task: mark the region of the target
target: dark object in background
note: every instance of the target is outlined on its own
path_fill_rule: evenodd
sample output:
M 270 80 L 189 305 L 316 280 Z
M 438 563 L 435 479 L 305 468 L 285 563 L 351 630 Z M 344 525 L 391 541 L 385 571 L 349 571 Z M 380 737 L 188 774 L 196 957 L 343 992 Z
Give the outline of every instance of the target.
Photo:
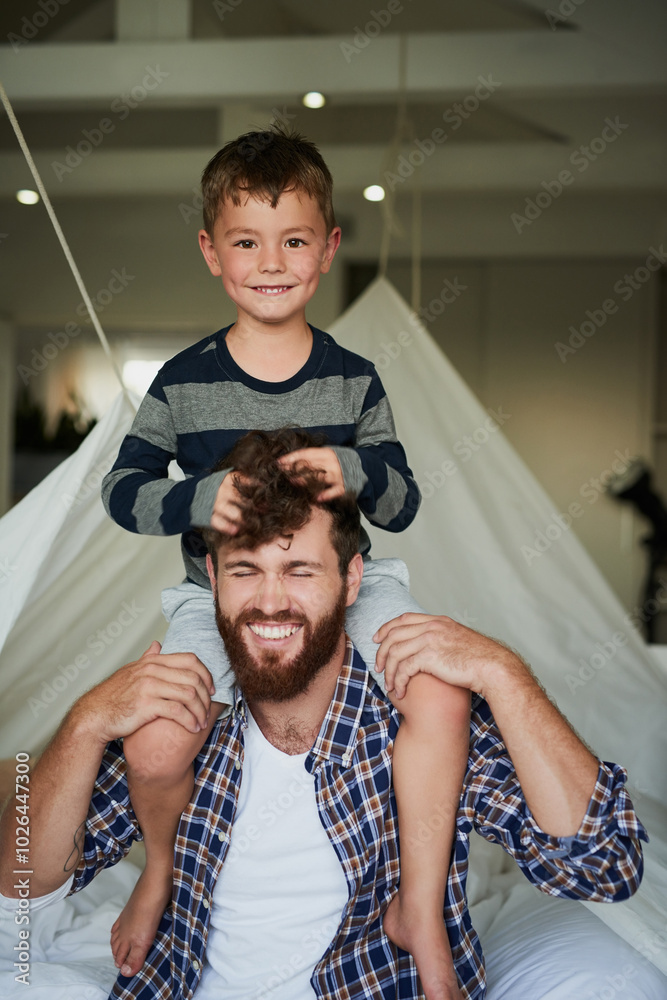
M 642 459 L 635 458 L 624 472 L 611 479 L 608 484 L 608 492 L 619 500 L 632 503 L 650 522 L 654 532 L 641 540 L 649 551 L 649 566 L 643 594 L 643 602 L 646 640 L 650 643 L 655 642 L 655 619 L 659 610 L 657 596 L 661 582 L 658 577 L 658 569 L 667 563 L 667 509 L 662 500 L 653 489 L 650 469 Z

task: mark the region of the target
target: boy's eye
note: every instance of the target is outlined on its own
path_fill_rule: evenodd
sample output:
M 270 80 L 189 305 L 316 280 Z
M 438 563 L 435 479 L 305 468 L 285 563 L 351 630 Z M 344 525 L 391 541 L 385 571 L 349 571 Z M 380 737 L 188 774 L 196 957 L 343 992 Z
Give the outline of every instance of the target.
M 254 241 L 250 240 L 241 240 L 234 245 L 245 249 L 249 249 L 255 246 Z
M 288 240 L 286 245 L 291 248 L 295 248 L 298 246 L 305 245 L 305 241 L 300 238 L 292 238 Z

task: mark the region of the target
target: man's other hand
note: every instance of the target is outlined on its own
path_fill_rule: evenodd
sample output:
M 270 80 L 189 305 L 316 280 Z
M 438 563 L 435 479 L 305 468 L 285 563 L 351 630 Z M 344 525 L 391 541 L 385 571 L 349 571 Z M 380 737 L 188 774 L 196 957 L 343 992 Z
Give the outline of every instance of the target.
M 158 718 L 174 720 L 192 733 L 198 732 L 207 726 L 211 699 L 214 688 L 210 673 L 193 653 L 160 654 L 160 643 L 154 641 L 146 652 L 136 661 L 121 668 L 79 699 L 72 709 L 76 722 L 105 744 L 115 739 L 130 735 L 144 725 Z
M 454 686 L 458 686 L 484 695 L 485 677 L 495 664 L 506 663 L 510 659 L 520 664 L 519 658 L 503 645 L 447 617 L 413 613 L 406 613 L 382 626 L 373 638 L 379 645 L 376 660 L 376 669 L 385 672 L 387 691 L 393 691 L 399 699 L 404 696 L 409 678 L 420 672 L 426 672 Z

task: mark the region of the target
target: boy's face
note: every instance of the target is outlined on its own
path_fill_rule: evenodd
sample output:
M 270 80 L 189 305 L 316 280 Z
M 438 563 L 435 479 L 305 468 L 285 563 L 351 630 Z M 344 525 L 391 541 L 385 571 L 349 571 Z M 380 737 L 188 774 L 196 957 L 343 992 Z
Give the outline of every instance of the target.
M 202 229 L 199 234 L 200 246 L 212 274 L 221 277 L 226 291 L 237 307 L 239 324 L 266 325 L 273 327 L 287 327 L 291 323 L 304 323 L 305 307 L 317 288 L 320 275 L 328 271 L 340 241 L 340 230 L 338 226 L 327 235 L 325 222 L 317 202 L 303 191 L 291 190 L 282 194 L 274 209 L 267 200 L 248 196 L 237 206 L 228 201 L 224 202 L 215 222 L 212 238 Z

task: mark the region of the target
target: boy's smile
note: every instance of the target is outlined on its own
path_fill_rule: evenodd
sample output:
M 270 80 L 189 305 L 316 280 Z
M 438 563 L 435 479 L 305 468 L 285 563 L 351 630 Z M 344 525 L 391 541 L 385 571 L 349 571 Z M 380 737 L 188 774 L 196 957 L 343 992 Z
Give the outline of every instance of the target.
M 300 332 L 306 329 L 305 308 L 318 286 L 320 274 L 328 272 L 340 239 L 340 230 L 337 226 L 328 236 L 324 219 L 318 203 L 303 191 L 287 190 L 281 195 L 274 209 L 268 200 L 248 196 L 238 205 L 225 201 L 217 217 L 212 238 L 203 229 L 199 235 L 200 246 L 212 274 L 221 276 L 225 289 L 237 308 L 236 332 L 248 332 L 270 326 L 276 332 Z

